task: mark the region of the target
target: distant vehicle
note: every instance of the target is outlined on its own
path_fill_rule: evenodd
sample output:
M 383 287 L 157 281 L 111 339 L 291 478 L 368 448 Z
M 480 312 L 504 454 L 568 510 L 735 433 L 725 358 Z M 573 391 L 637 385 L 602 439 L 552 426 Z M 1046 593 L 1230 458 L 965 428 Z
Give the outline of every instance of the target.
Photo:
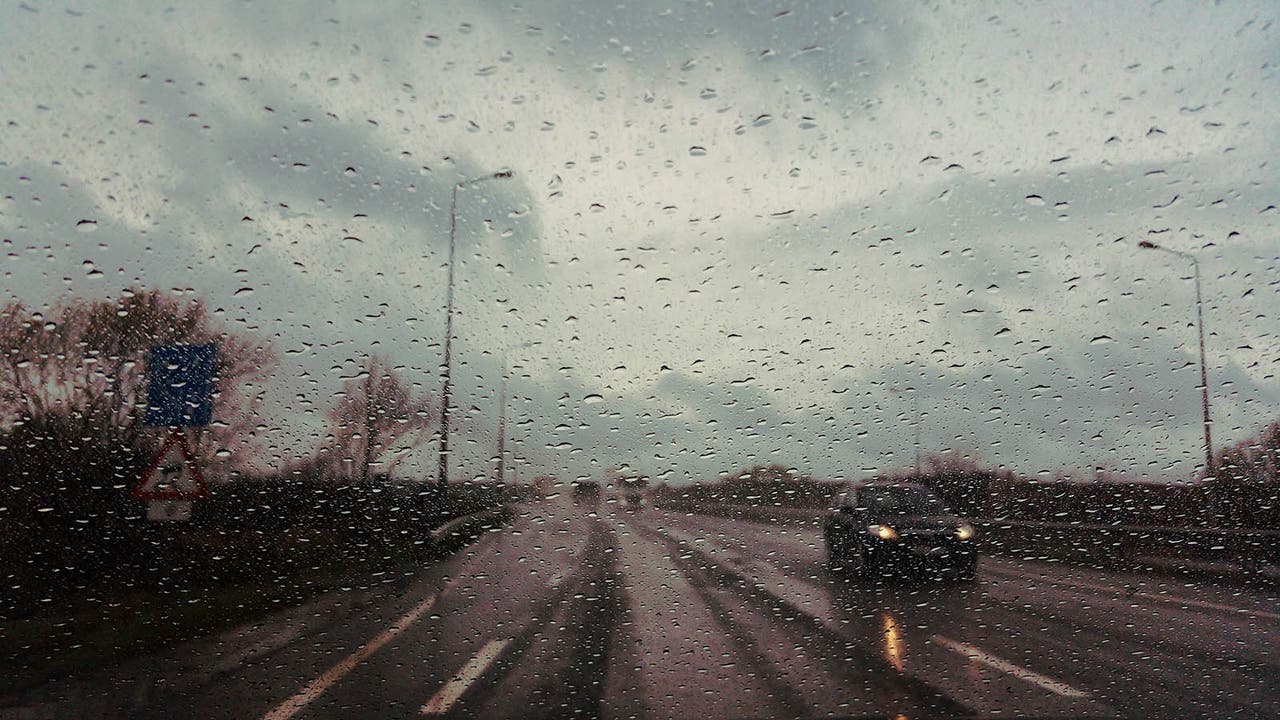
M 635 511 L 640 509 L 643 504 L 643 497 L 641 493 L 637 491 L 624 492 L 624 508 L 630 511 Z
M 868 483 L 853 486 L 836 497 L 823 523 L 828 565 L 831 569 L 867 577 L 913 574 L 971 580 L 975 577 L 977 554 L 973 543 L 975 532 L 970 523 L 950 513 L 930 488 L 921 485 L 905 483 Z
M 624 504 L 624 508 L 630 511 L 637 511 L 642 507 L 643 503 L 644 491 L 648 486 L 648 478 L 638 477 L 623 478 L 620 483 L 620 489 Z
M 571 495 L 575 504 L 588 505 L 597 505 L 601 496 L 601 490 L 600 483 L 595 480 L 586 479 L 573 481 Z
M 534 478 L 530 485 L 532 495 L 538 500 L 546 499 L 550 495 L 555 493 L 559 484 L 558 479 L 553 475 L 543 475 Z

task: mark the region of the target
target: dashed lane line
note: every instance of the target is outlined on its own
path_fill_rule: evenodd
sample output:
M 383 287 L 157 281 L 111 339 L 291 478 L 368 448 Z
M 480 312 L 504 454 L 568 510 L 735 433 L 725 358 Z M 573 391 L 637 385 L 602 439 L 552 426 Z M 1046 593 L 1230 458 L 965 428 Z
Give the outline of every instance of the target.
M 1055 680 L 1022 667 L 991 654 L 975 646 L 934 634 L 933 641 L 974 661 L 1001 671 L 1061 696 L 1075 698 L 1086 697 L 1087 693 Z
M 434 606 L 440 594 L 436 593 L 429 596 L 414 607 L 386 630 L 353 652 L 340 662 L 318 677 L 293 696 L 287 699 L 263 716 L 261 720 L 288 720 L 321 695 L 363 661 L 403 632 Z
M 448 712 L 474 682 L 486 671 L 512 640 L 512 638 L 488 641 L 458 672 L 436 692 L 420 710 L 422 715 L 442 715 Z

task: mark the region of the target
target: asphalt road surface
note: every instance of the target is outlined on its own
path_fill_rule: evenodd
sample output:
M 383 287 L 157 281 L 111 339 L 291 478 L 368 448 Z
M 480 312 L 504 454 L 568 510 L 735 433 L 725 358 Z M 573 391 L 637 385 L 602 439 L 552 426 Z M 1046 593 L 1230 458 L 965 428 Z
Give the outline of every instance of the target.
M 73 680 L 53 683 L 0 706 L 0 717 L 313 718 L 461 718 L 966 717 L 975 716 L 1280 717 L 1280 611 L 1273 597 L 1205 583 L 984 556 L 975 584 L 900 583 L 870 586 L 833 576 L 824 569 L 819 532 L 646 510 L 628 513 L 608 503 L 589 509 L 549 503 L 524 506 L 515 524 L 495 530 L 447 561 L 398 584 L 372 581 L 237 631 Z

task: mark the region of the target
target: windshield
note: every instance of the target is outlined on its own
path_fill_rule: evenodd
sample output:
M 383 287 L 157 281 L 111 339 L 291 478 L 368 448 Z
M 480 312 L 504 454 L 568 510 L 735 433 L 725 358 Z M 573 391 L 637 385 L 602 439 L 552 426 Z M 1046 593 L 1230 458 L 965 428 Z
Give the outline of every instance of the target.
M 859 492 L 859 504 L 864 505 L 873 512 L 885 515 L 918 516 L 944 514 L 946 510 L 938 499 L 926 488 L 878 488 L 866 489 Z
M 0 718 L 334 718 L 1266 717 L 1280 714 L 1280 10 L 1278 0 L 928 0 L 10 0 L 0 10 Z

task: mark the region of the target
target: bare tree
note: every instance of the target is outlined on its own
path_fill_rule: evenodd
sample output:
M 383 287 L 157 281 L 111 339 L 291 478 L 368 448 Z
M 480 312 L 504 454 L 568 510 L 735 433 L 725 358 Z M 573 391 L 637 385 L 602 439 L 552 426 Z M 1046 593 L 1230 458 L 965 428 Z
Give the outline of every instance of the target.
M 198 447 L 202 466 L 239 462 L 238 453 L 219 453 L 253 418 L 256 380 L 268 374 L 273 356 L 268 345 L 247 334 L 226 331 L 199 299 L 153 290 L 130 290 L 117 300 L 68 299 L 52 307 L 35 309 L 13 301 L 0 308 L 0 508 L 6 509 L 0 535 L 0 565 L 16 567 L 15 557 L 52 588 L 119 562 L 132 549 L 129 527 L 139 508 L 123 489 L 135 482 L 156 448 L 161 432 L 146 428 L 146 360 L 153 344 L 218 344 L 214 389 L 214 424 L 205 431 L 206 442 Z M 32 547 L 41 548 L 36 561 L 22 554 Z
M 975 453 L 965 452 L 952 450 L 940 453 L 929 453 L 925 455 L 924 461 L 929 474 L 938 476 L 953 475 L 967 475 L 982 472 L 980 463 Z
M 1274 484 L 1280 481 L 1280 422 L 1272 422 L 1262 429 L 1258 435 L 1239 442 L 1233 446 L 1219 450 L 1220 480 L 1228 480 L 1237 484 Z
M 372 464 L 378 463 L 387 452 L 394 450 L 396 456 L 384 468 L 388 474 L 410 450 L 419 446 L 427 439 L 425 431 L 429 424 L 429 403 L 425 398 L 415 397 L 411 389 L 384 357 L 373 355 L 367 359 L 365 366 L 357 377 L 346 381 L 330 416 L 333 426 L 330 437 L 336 456 L 331 459 L 333 463 L 353 463 L 356 469 L 356 480 L 368 481 Z
M 157 290 L 129 289 L 119 299 L 90 301 L 74 297 L 46 310 L 32 309 L 15 300 L 0 309 L 0 429 L 33 423 L 56 425 L 86 443 L 144 451 L 154 438 L 145 433 L 147 354 L 153 345 L 217 343 L 214 397 L 214 426 L 209 429 L 208 453 L 226 443 L 254 420 L 253 409 L 260 394 L 256 381 L 268 374 L 275 357 L 269 345 L 252 335 L 227 331 L 210 316 L 203 301 Z

